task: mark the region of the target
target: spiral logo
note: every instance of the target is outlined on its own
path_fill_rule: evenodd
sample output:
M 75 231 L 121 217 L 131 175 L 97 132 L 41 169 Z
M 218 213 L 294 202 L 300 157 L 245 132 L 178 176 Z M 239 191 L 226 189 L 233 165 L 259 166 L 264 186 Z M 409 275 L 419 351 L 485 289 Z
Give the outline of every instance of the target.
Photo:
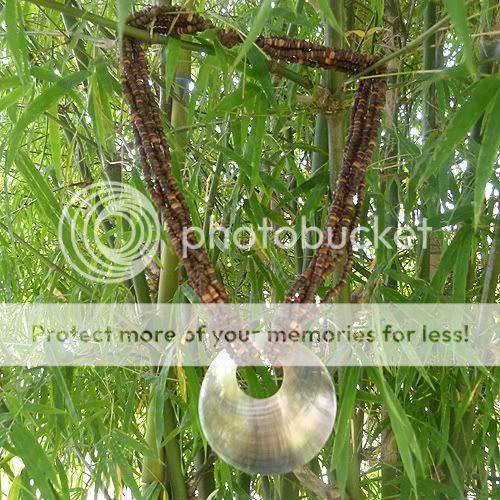
M 156 211 L 149 199 L 136 189 L 128 185 L 117 182 L 101 182 L 90 185 L 74 194 L 75 202 L 65 207 L 60 218 L 58 232 L 59 241 L 63 254 L 72 267 L 89 280 L 101 283 L 118 283 L 135 276 L 148 266 L 157 252 L 161 236 L 161 227 Z

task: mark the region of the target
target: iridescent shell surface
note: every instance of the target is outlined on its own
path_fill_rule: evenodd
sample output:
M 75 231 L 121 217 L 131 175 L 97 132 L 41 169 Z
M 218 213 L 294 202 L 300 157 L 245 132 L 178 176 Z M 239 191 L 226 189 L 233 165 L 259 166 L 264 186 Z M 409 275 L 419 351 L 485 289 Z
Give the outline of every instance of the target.
M 336 414 L 336 401 L 335 390 L 327 369 L 309 349 L 300 345 L 295 345 L 282 353 L 286 358 L 283 368 L 283 382 L 278 391 L 270 397 L 263 399 L 252 398 L 241 389 L 236 378 L 237 366 L 225 351 L 221 352 L 211 364 L 202 384 L 199 402 L 199 411 L 202 428 L 211 447 L 225 462 L 248 473 L 268 475 L 286 473 L 307 463 L 314 458 L 325 444 L 332 430 Z M 307 366 L 291 366 L 296 361 L 304 360 L 304 356 L 308 359 Z

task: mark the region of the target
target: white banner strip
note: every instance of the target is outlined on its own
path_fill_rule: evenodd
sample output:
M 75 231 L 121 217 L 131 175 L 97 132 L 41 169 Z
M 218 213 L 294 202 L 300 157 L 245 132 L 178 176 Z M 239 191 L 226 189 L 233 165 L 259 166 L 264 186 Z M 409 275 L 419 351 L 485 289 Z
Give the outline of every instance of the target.
M 283 345 L 288 350 L 299 342 L 310 348 L 324 364 L 331 366 L 490 366 L 499 364 L 500 304 L 358 304 L 354 305 L 274 304 L 190 305 L 80 304 L 0 304 L 0 366 L 152 366 L 170 364 L 177 365 L 208 366 L 221 349 L 240 353 L 239 363 L 249 365 L 265 362 L 283 366 L 288 364 L 307 365 L 311 357 L 281 355 Z M 262 362 L 255 361 L 254 352 L 261 353 Z

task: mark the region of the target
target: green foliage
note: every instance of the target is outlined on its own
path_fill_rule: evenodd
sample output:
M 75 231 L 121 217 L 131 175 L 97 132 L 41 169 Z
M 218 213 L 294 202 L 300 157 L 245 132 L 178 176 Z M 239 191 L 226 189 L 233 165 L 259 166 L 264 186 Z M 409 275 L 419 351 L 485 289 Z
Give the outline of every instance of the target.
M 479 222 L 484 199 L 484 194 L 485 188 L 489 181 L 493 176 L 498 157 L 498 153 L 500 149 L 500 88 L 492 99 L 484 118 L 484 132 L 480 149 L 477 161 L 477 169 L 475 179 L 474 210 L 474 224 L 476 228 Z
M 473 46 L 468 27 L 468 21 L 466 13 L 466 0 L 444 0 L 444 3 L 456 30 L 457 35 L 463 48 L 465 62 L 468 69 L 471 73 L 474 71 L 473 50 Z
M 334 15 L 331 7 L 328 0 L 318 0 L 319 5 L 323 14 L 330 25 L 333 28 L 341 35 L 343 35 L 343 31 Z
M 396 102 L 395 116 L 385 122 L 367 179 L 367 194 L 361 220 L 373 242 L 375 219 L 381 232 L 391 220 L 416 227 L 427 217 L 437 256 L 418 245 L 379 252 L 371 245 L 356 250 L 347 295 L 373 302 L 479 302 L 484 295 L 498 300 L 498 223 L 498 165 L 500 141 L 500 85 L 495 60 L 487 72 L 477 49 L 483 31 L 495 31 L 496 2 L 440 1 L 437 59 L 442 65 L 423 73 L 421 45 L 426 1 L 345 2 L 347 28 L 343 33 L 352 49 L 380 54 L 392 29 L 403 29 L 396 39 L 404 41 L 388 85 Z M 147 2 L 88 0 L 75 1 L 1 1 L 0 74 L 0 302 L 123 302 L 156 295 L 157 265 L 142 276 L 143 294 L 128 282 L 96 285 L 71 268 L 62 256 L 57 233 L 62 208 L 79 205 L 74 193 L 91 181 L 118 178 L 147 192 L 134 150 L 130 118 L 123 103 L 116 38 L 130 12 Z M 317 498 L 303 485 L 290 487 L 289 477 L 246 477 L 213 456 L 200 429 L 196 403 L 205 369 L 194 367 L 152 371 L 135 368 L 5 368 L 0 368 L 0 496 L 8 498 L 167 498 L 173 489 L 209 480 L 215 498 L 280 498 L 281 491 L 293 491 L 297 498 Z M 163 117 L 170 139 L 182 131 L 188 139 L 186 166 L 175 164 L 195 223 L 209 228 L 206 218 L 233 231 L 247 224 L 257 228 L 265 217 L 279 226 L 300 229 L 303 220 L 324 224 L 332 174 L 326 164 L 313 171 L 312 156 L 328 143 L 328 132 L 315 144 L 316 100 L 309 98 L 325 76 L 310 68 L 290 67 L 271 74 L 267 60 L 253 43 L 260 34 L 285 34 L 292 23 L 298 37 L 322 43 L 325 37 L 324 19 L 338 32 L 339 27 L 328 0 L 219 2 L 207 0 L 196 5 L 218 24 L 234 26 L 249 36 L 237 49 L 224 50 L 211 31 L 192 39 L 192 80 L 184 125 L 172 130 L 167 104 Z M 499 377 L 496 370 L 468 368 L 351 368 L 333 372 L 340 403 L 333 437 L 310 467 L 318 476 L 323 473 L 345 498 L 493 498 L 499 457 L 497 429 Z M 298 247 L 285 251 L 272 244 L 264 248 L 261 237 L 248 250 L 224 246 L 220 237 L 210 254 L 234 302 L 280 301 L 304 261 Z M 175 64 L 187 39 L 168 41 L 165 72 L 160 71 L 163 54 L 156 46 L 149 54 L 155 88 L 167 101 L 179 102 L 183 92 Z M 249 370 L 243 378 L 254 395 L 272 392 L 276 377 Z M 331 119 L 348 121 L 355 77 L 335 96 L 343 113 L 335 113 Z M 422 133 L 423 95 L 433 94 L 436 122 L 427 138 Z M 181 473 L 163 484 L 153 481 L 141 489 L 141 479 L 162 476 L 165 451 Z M 199 299 L 183 280 L 174 292 L 176 302 L 194 302 Z M 67 9 L 70 3 L 91 13 L 92 23 L 77 9 Z M 392 8 L 401 15 L 393 23 Z

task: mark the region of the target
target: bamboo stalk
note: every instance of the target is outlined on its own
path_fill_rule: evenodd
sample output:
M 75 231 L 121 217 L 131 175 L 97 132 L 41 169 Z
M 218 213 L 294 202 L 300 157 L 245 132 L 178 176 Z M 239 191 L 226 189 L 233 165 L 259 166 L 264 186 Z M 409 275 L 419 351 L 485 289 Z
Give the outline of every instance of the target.
M 339 173 L 342 166 L 345 143 L 345 111 L 341 109 L 335 113 L 326 116 L 328 131 L 328 163 L 330 190 L 332 194 L 335 191 L 337 179 Z M 343 97 L 343 85 L 346 77 L 343 73 L 330 70 L 327 74 L 326 79 L 327 87 L 331 94 L 342 103 Z M 345 31 L 345 5 L 344 0 L 330 0 L 330 6 L 335 16 L 342 31 Z M 344 37 L 329 25 L 326 25 L 326 45 L 343 48 L 344 44 Z M 339 293 L 336 300 L 342 303 L 349 303 L 351 299 L 351 295 L 349 283 L 346 284 Z M 341 275 L 336 270 L 333 274 L 333 282 L 335 283 Z
M 142 271 L 132 278 L 132 281 L 136 297 L 138 303 L 144 304 L 151 303 L 151 299 L 149 287 L 146 278 L 145 272 Z
M 500 225 L 496 225 L 494 232 L 494 237 L 488 257 L 485 273 L 481 298 L 481 303 L 495 303 L 496 290 L 498 285 L 498 280 L 500 273 L 500 260 L 499 256 L 500 238 Z M 497 203 L 497 209 L 500 209 L 500 203 Z
M 441 253 L 440 242 L 435 233 L 431 233 L 428 248 L 422 249 L 420 259 L 420 276 L 427 280 L 431 279 L 439 264 Z M 436 89 L 433 83 L 427 91 L 423 91 L 423 102 L 422 125 L 424 142 L 429 140 L 430 134 L 438 128 L 436 109 Z M 437 45 L 437 38 L 436 33 L 434 33 L 424 41 L 423 71 L 433 71 L 438 69 L 438 51 L 442 50 Z M 426 31 L 436 24 L 436 20 L 438 12 L 436 2 L 429 2 L 424 12 L 424 30 Z
M 380 189 L 384 196 L 377 209 L 377 216 L 384 221 L 385 228 L 389 228 L 387 240 L 391 242 L 391 248 L 382 247 L 377 250 L 377 261 L 390 263 L 391 270 L 397 270 L 397 263 L 398 251 L 394 242 L 394 236 L 399 225 L 399 173 L 397 167 L 390 170 L 388 175 L 383 177 L 380 181 Z M 393 428 L 389 423 L 382 435 L 381 450 L 381 488 L 382 498 L 395 498 L 400 496 L 401 492 L 395 479 L 398 474 L 397 464 L 400 459 L 399 452 Z M 397 74 L 388 78 L 389 88 L 386 99 L 385 117 L 387 129 L 396 129 L 400 104 L 400 90 L 398 84 L 399 78 L 398 74 L 401 67 L 401 61 L 399 57 L 391 60 L 388 67 L 389 71 Z M 404 46 L 405 35 L 402 29 L 402 24 L 398 22 L 400 9 L 396 0 L 386 0 L 385 5 L 385 22 L 388 32 L 387 43 L 391 53 L 397 52 L 398 42 Z M 389 137 L 385 142 L 383 153 L 384 159 L 398 158 L 398 152 L 397 141 L 393 138 Z M 386 286 L 397 290 L 397 281 L 390 278 L 386 280 Z M 381 414 L 386 415 L 388 411 L 383 406 Z
M 164 446 L 164 451 L 166 470 L 166 474 L 172 493 L 171 499 L 179 500 L 188 500 L 188 496 L 186 484 L 182 466 L 182 457 L 179 442 L 176 437 L 172 437 Z M 178 427 L 177 418 L 174 411 L 173 403 L 170 399 L 166 399 L 164 405 L 164 415 L 165 435 L 168 435 Z
M 188 142 L 188 130 L 177 130 L 187 125 L 187 102 L 189 98 L 189 92 L 188 83 L 191 77 L 191 54 L 190 50 L 182 49 L 177 60 L 175 80 L 178 91 L 178 98 L 172 100 L 170 109 L 171 115 L 170 121 L 174 134 L 174 142 L 171 154 L 175 154 L 179 165 L 183 166 L 186 162 Z M 164 452 L 166 469 L 165 476 L 170 486 L 173 498 L 181 500 L 188 500 L 186 480 L 183 469 L 183 462 L 180 441 L 175 435 L 164 446 Z M 169 239 L 163 247 L 162 256 L 162 267 L 161 271 L 158 298 L 159 303 L 172 300 L 178 288 L 179 278 L 179 260 Z M 179 427 L 172 399 L 166 397 L 164 405 L 164 414 L 165 436 L 171 435 Z M 162 61 L 162 74 L 165 74 L 165 67 L 168 57 L 168 49 Z M 158 4 L 169 5 L 168 0 L 159 0 Z M 185 7 L 192 9 L 193 3 L 189 1 Z M 166 103 L 162 102 L 162 108 L 166 108 Z M 167 61 L 171 64 L 175 61 Z M 165 90 L 163 88 L 162 97 Z
M 158 445 L 158 441 L 156 433 L 155 410 L 156 399 L 152 397 L 155 389 L 153 389 L 149 396 L 150 398 L 147 410 L 146 419 L 146 429 L 145 440 L 152 453 L 145 456 L 142 465 L 142 489 L 144 493 L 151 484 L 157 482 L 161 484 L 163 483 L 164 473 L 164 468 L 163 453 L 161 449 Z

